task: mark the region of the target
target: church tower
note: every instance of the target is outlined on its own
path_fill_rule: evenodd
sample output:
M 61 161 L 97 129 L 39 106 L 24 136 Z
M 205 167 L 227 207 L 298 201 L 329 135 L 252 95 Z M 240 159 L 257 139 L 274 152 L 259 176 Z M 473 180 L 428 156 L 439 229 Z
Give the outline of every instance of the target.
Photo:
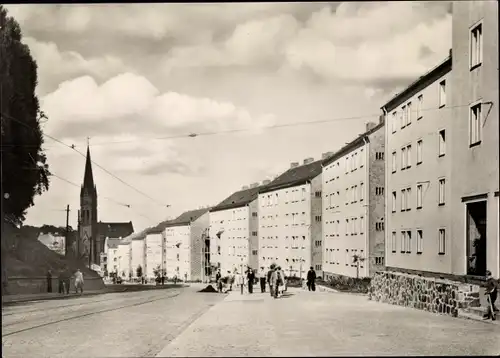
M 77 250 L 80 258 L 84 259 L 86 264 L 99 264 L 99 253 L 96 244 L 98 234 L 97 199 L 97 191 L 96 186 L 94 183 L 89 145 L 87 148 L 86 161 L 83 184 L 81 187 L 80 200 L 80 209 L 78 213 L 78 229 L 79 237 Z

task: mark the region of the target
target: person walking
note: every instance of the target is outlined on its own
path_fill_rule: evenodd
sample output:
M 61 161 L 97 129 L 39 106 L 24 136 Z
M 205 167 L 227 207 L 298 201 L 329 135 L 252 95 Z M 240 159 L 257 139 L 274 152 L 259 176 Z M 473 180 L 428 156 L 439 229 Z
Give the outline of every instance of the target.
M 46 276 L 47 284 L 47 291 L 48 293 L 52 293 L 52 273 L 50 269 L 47 272 Z
M 307 286 L 309 291 L 315 291 L 316 288 L 315 285 L 316 274 L 312 266 L 311 265 L 310 269 L 307 274 Z
M 274 272 L 275 265 L 273 264 L 271 264 L 270 268 L 267 274 L 267 281 L 269 285 L 270 293 L 271 296 L 273 296 L 272 284 L 271 280 L 273 272 Z
M 495 306 L 495 302 L 497 298 L 498 285 L 498 281 L 492 277 L 491 271 L 487 270 L 486 273 L 486 290 L 485 295 L 487 296 L 488 304 L 488 308 L 487 312 L 483 317 L 483 319 L 489 319 L 496 320 L 496 313 L 500 310 Z
M 248 281 L 248 290 L 249 294 L 252 294 L 253 292 L 253 287 L 255 278 L 255 274 L 253 270 L 254 269 L 249 268 L 248 271 L 247 277 Z
M 265 270 L 264 267 L 261 267 L 259 274 L 260 285 L 261 289 L 261 293 L 265 293 L 266 287 L 266 277 L 267 275 Z
M 240 286 L 241 294 L 245 293 L 244 292 L 245 280 L 245 276 L 242 274 L 238 273 L 237 275 L 236 273 L 236 281 L 239 286 Z
M 64 294 L 66 290 L 65 291 L 64 282 L 65 276 L 65 272 L 64 270 L 60 272 L 58 276 L 58 293 L 60 294 Z
M 79 289 L 80 291 L 80 293 L 83 294 L 83 290 L 84 284 L 83 273 L 79 270 L 81 269 L 77 269 L 76 273 L 74 274 L 75 278 L 75 289 L 77 294 Z
M 270 282 L 271 280 L 272 293 L 272 297 L 276 299 L 278 297 L 280 280 L 280 276 L 279 271 L 277 267 L 275 267 L 271 275 Z

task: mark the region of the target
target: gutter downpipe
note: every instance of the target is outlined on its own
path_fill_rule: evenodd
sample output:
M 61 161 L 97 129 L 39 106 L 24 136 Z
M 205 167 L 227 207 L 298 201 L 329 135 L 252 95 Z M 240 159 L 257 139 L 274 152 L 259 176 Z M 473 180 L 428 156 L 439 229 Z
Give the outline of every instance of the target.
M 369 177 L 370 169 L 370 162 L 369 157 L 370 159 L 369 143 L 366 139 L 366 136 L 362 136 L 366 150 L 365 156 L 366 170 L 366 187 L 368 190 L 365 189 L 365 193 L 368 192 L 368 195 L 365 195 L 366 201 L 365 202 L 364 209 L 365 215 L 364 213 L 365 221 L 365 227 L 364 232 L 365 238 L 364 243 L 365 241 L 365 258 L 367 258 L 366 263 L 365 274 L 367 271 L 369 275 L 370 274 L 369 270 L 369 266 L 371 253 L 369 250 L 369 239 L 370 237 L 368 228 L 371 227 L 369 225 L 371 219 L 369 215 L 370 201 L 370 184 L 369 180 L 370 176 Z M 359 265 L 359 262 L 356 264 Z
M 385 204 L 384 213 L 384 264 L 383 266 L 387 267 L 388 239 L 388 231 L 389 227 L 387 218 L 389 218 L 388 212 L 389 208 L 388 201 L 389 194 L 388 185 L 389 180 L 388 179 L 389 168 L 388 161 L 388 156 L 384 155 L 385 159 L 384 168 L 384 189 L 385 187 L 384 194 L 384 200 Z M 388 133 L 389 127 L 387 123 L 387 110 L 385 106 L 380 109 L 382 109 L 384 121 L 384 128 L 385 133 L 384 144 L 384 153 L 387 154 L 389 149 L 387 144 L 388 142 Z M 392 164 L 392 156 L 391 159 L 391 166 Z

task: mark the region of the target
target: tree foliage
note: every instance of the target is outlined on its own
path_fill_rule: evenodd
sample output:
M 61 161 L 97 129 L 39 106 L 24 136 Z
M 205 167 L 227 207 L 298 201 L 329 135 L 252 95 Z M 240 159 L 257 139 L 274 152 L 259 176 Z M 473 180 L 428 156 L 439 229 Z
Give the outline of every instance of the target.
M 49 178 L 50 174 L 45 153 L 42 148 L 43 142 L 43 134 L 40 124 L 45 115 L 40 111 L 39 102 L 35 92 L 37 84 L 37 65 L 30 53 L 29 47 L 21 42 L 22 38 L 21 28 L 14 18 L 8 16 L 5 8 L 0 5 L 0 90 L 2 170 L 2 195 L 4 199 L 4 214 L 7 220 L 17 225 L 24 221 L 27 209 L 34 205 L 34 197 L 41 194 L 49 188 Z

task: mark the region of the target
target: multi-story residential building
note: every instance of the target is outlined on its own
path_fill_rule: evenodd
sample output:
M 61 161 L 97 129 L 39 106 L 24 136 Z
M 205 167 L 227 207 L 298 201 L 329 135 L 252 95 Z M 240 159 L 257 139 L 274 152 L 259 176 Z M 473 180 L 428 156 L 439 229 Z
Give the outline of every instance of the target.
M 264 181 L 260 187 L 258 183 L 251 184 L 250 187 L 244 186 L 241 190 L 234 193 L 210 210 L 210 264 L 215 269 L 219 269 L 224 275 L 228 271 L 244 271 L 247 266 L 257 270 L 258 262 L 258 225 L 259 221 L 258 206 L 258 192 L 267 184 L 271 181 Z
M 106 238 L 104 248 L 104 252 L 101 256 L 101 269 L 104 273 L 107 276 L 112 273 L 118 274 L 119 266 L 119 260 L 118 247 L 122 240 L 114 238 Z
M 145 260 L 144 273 L 145 277 L 149 280 L 154 279 L 156 276 L 155 271 L 158 270 L 161 274 L 165 268 L 164 264 L 165 260 L 165 248 L 163 235 L 161 230 L 156 230 L 155 228 L 146 231 L 145 244 Z
M 386 265 L 389 269 L 426 271 L 448 273 L 452 272 L 450 249 L 450 235 L 451 153 L 448 139 L 451 127 L 450 88 L 452 63 L 450 55 L 446 60 L 411 84 L 382 107 L 385 118 L 385 186 L 386 208 L 385 223 Z
M 370 277 L 378 270 L 384 267 L 385 248 L 384 244 L 385 222 L 385 137 L 384 124 L 382 120 L 379 124 L 371 123 L 366 124 L 366 132 L 356 138 L 334 154 L 323 160 L 322 186 L 323 202 L 322 212 L 323 232 L 323 271 L 326 279 L 336 275 L 352 277 Z
M 145 235 L 140 235 L 135 237 L 131 241 L 131 260 L 130 271 L 132 275 L 132 278 L 139 278 L 137 274 L 139 265 L 141 268 L 143 277 L 145 274 Z
M 313 158 L 304 159 L 302 166 L 297 162 L 292 163 L 289 169 L 260 190 L 258 200 L 258 211 L 260 228 L 258 232 L 259 244 L 258 254 L 259 262 L 259 267 L 269 268 L 272 263 L 279 265 L 288 276 L 300 277 L 308 271 L 310 266 L 314 267 L 318 276 L 322 275 L 321 259 L 322 247 L 322 239 L 321 214 L 322 207 L 321 184 L 321 160 L 315 162 Z
M 122 240 L 118 245 L 117 251 L 118 259 L 118 275 L 127 280 L 131 277 L 131 241 L 127 239 Z
M 453 93 L 450 103 L 452 108 L 451 150 L 453 155 L 451 191 L 452 195 L 446 201 L 446 205 L 450 207 L 452 223 L 445 254 L 451 258 L 451 270 L 454 274 L 484 277 L 486 270 L 490 270 L 495 278 L 500 277 L 499 209 L 499 82 L 498 71 L 499 65 L 498 42 L 498 1 L 466 1 L 453 3 L 452 43 L 453 53 L 452 61 L 453 71 L 452 83 Z
M 165 225 L 164 234 L 166 254 L 166 276 L 171 278 L 175 276 L 181 280 L 192 281 L 203 280 L 205 275 L 208 273 L 205 269 L 206 265 L 203 259 L 206 248 L 206 242 L 208 238 L 209 216 L 209 208 L 203 208 L 185 212 L 175 219 L 170 221 Z

